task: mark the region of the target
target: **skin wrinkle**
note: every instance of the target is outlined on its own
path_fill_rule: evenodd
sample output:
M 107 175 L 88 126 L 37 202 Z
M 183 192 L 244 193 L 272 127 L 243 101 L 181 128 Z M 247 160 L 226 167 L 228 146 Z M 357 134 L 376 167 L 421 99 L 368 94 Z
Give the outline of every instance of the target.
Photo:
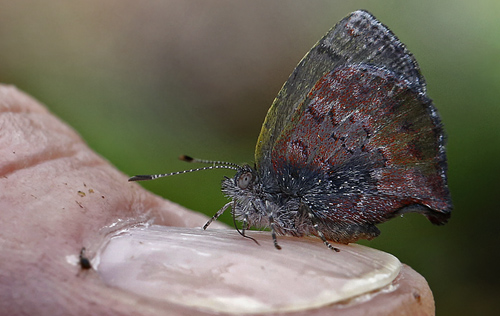
M 90 150 L 73 130 L 50 114 L 44 107 L 14 87 L 0 85 L 0 170 L 10 170 L 0 177 L 0 246 L 0 309 L 4 315 L 191 315 L 195 312 L 199 315 L 213 315 L 213 313 L 139 296 L 104 284 L 95 270 L 81 271 L 80 266 L 68 264 L 66 258 L 69 254 L 78 257 L 82 247 L 86 247 L 86 255 L 90 260 L 103 237 L 102 229 L 119 220 L 150 219 L 155 218 L 155 224 L 190 227 L 200 227 L 207 221 L 206 217 L 149 193 L 136 184 L 126 182 L 128 177 L 118 171 L 105 160 Z M 318 315 L 334 311 L 341 315 L 353 315 L 376 311 L 379 315 L 390 314 L 387 310 L 392 305 L 387 302 L 399 302 L 396 308 L 421 312 L 425 315 L 432 315 L 434 307 L 431 293 L 424 279 L 405 265 L 397 282 L 402 282 L 397 291 L 378 295 L 371 300 L 351 306 L 330 306 L 309 311 L 293 313 L 289 315 Z M 41 124 L 31 124 L 31 131 L 45 136 L 47 142 L 38 145 L 35 138 L 26 137 L 26 125 L 7 125 L 4 119 L 14 114 L 25 117 L 38 112 L 36 119 Z M 254 250 L 258 245 L 246 241 L 234 247 L 247 247 Z M 411 292 L 418 289 L 421 304 L 417 304 Z M 11 135 L 24 135 L 25 139 L 20 138 L 13 144 Z M 25 157 L 40 161 L 23 165 Z M 209 229 L 222 228 L 220 223 L 212 223 Z M 79 191 L 84 192 L 85 196 L 78 195 Z

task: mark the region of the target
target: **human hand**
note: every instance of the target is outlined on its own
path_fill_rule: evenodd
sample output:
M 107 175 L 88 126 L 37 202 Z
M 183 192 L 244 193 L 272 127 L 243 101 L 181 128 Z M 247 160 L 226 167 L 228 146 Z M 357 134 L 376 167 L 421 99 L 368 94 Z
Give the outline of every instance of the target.
M 220 314 L 221 310 L 191 305 L 122 288 L 111 282 L 105 268 L 107 262 L 105 242 L 115 231 L 126 230 L 132 235 L 137 234 L 137 224 L 154 220 L 155 225 L 164 226 L 164 236 L 148 226 L 138 227 L 142 238 L 157 236 L 141 250 L 154 252 L 157 247 L 168 245 L 196 249 L 196 244 L 186 246 L 184 235 L 167 226 L 200 228 L 206 221 L 206 216 L 185 209 L 146 191 L 136 184 L 127 182 L 127 177 L 89 149 L 78 135 L 34 100 L 12 87 L 0 86 L 0 246 L 0 314 L 7 315 L 33 314 L 68 315 L 188 315 L 192 314 L 205 315 Z M 202 230 L 193 231 L 203 243 L 205 252 L 218 256 L 217 260 L 248 269 L 244 262 L 248 257 L 233 254 L 251 254 L 252 258 L 270 270 L 278 264 L 302 257 L 305 261 L 322 260 L 324 256 L 331 256 L 340 263 L 336 266 L 319 266 L 317 270 L 337 269 L 339 274 L 355 265 L 359 258 L 348 254 L 363 254 L 363 247 L 340 245 L 341 253 L 332 253 L 319 241 L 312 238 L 280 238 L 281 251 L 274 249 L 270 237 L 257 233 L 253 234 L 261 246 L 225 230 L 217 230 L 222 224 L 213 223 L 206 234 Z M 315 315 L 335 313 L 339 315 L 388 315 L 409 314 L 434 315 L 434 302 L 426 281 L 408 266 L 403 265 L 399 274 L 390 286 L 359 299 L 291 311 L 291 315 Z M 286 293 L 295 291 L 297 287 L 315 286 L 314 271 L 310 271 L 312 276 L 298 283 L 289 282 L 290 275 L 280 270 L 273 271 L 273 276 L 282 281 L 266 285 L 265 289 L 245 288 L 246 278 L 257 277 L 254 271 L 223 272 L 236 283 L 241 282 L 241 287 L 234 287 L 235 299 L 246 295 L 246 302 L 240 301 L 242 311 L 249 299 L 259 302 L 266 293 Z M 214 275 L 199 275 L 189 279 L 176 279 L 167 286 L 173 289 L 195 289 L 202 284 L 218 282 Z M 98 270 L 82 271 L 68 259 L 77 257 L 82 247 L 87 247 L 87 254 Z M 138 254 L 140 271 L 154 275 L 163 268 L 157 265 L 146 265 Z M 197 253 L 193 251 L 185 255 L 204 266 Z M 293 270 L 301 276 L 303 267 L 290 264 L 288 273 Z M 129 247 L 138 240 L 129 242 L 123 251 L 136 251 Z M 131 279 L 127 283 L 133 289 L 137 280 Z M 101 262 L 93 260 L 96 254 L 100 256 Z M 245 293 L 237 293 L 243 288 Z

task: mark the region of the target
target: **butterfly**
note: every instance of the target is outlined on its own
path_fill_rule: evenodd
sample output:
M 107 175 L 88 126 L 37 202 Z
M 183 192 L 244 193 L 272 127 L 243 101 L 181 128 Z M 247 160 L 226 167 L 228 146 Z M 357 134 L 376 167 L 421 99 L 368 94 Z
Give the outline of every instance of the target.
M 222 207 L 205 225 L 204 229 L 230 207 L 234 218 L 242 221 L 242 230 L 236 229 L 246 238 L 245 229 L 269 227 L 276 248 L 280 249 L 276 235 L 317 236 L 331 249 L 338 251 L 330 242 L 349 243 L 362 239 L 372 239 L 380 234 L 377 224 L 408 212 L 422 213 L 435 225 L 445 224 L 451 215 L 452 204 L 447 182 L 447 167 L 444 130 L 438 112 L 426 93 L 426 84 L 415 58 L 391 31 L 368 12 L 360 10 L 352 13 L 334 26 L 303 58 L 283 86 L 268 111 L 256 145 L 254 166 L 226 162 L 201 160 L 182 156 L 185 161 L 211 164 L 205 167 L 166 174 L 133 176 L 129 181 L 149 180 L 192 171 L 223 168 L 236 170 L 236 176 L 222 180 L 222 191 L 231 201 Z

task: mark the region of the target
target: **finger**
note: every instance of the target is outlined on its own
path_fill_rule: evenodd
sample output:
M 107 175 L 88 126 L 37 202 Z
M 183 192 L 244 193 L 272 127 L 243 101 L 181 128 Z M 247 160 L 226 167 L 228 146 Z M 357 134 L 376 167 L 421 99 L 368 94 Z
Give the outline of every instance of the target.
M 0 240 L 3 248 L 0 254 L 0 301 L 6 314 L 28 314 L 137 315 L 180 314 L 215 314 L 214 310 L 197 308 L 167 299 L 163 300 L 113 286 L 93 270 L 78 274 L 78 266 L 70 264 L 72 256 L 76 258 L 82 247 L 87 246 L 86 255 L 95 258 L 96 246 L 101 244 L 115 231 L 155 219 L 158 224 L 191 227 L 204 225 L 206 218 L 148 193 L 136 184 L 127 183 L 127 177 L 115 169 L 106 161 L 89 149 L 72 129 L 58 120 L 34 100 L 14 88 L 1 86 L 0 91 L 0 209 L 2 213 L 0 224 Z M 387 314 L 388 309 L 433 310 L 432 295 L 422 277 L 403 266 L 400 275 L 393 281 L 395 290 L 377 294 L 367 301 L 354 304 L 348 308 L 339 303 L 310 310 L 297 311 L 293 313 L 322 313 L 334 309 L 345 314 L 365 310 L 378 311 L 379 315 Z M 268 252 L 255 250 L 256 245 L 230 243 L 230 239 L 222 239 L 235 251 L 251 252 L 258 261 L 271 263 Z M 183 281 L 178 285 L 194 287 L 207 280 L 207 276 Z M 292 287 L 284 289 L 280 283 L 275 283 L 274 287 L 265 287 L 266 291 L 294 291 Z M 298 252 L 299 247 L 293 247 L 287 239 L 282 245 L 287 247 L 285 251 Z M 185 237 L 178 233 L 171 243 L 180 243 Z M 145 251 L 154 252 L 158 244 L 152 243 Z M 206 237 L 210 243 L 221 239 L 215 235 Z M 286 253 L 279 253 L 278 260 L 287 261 Z M 153 268 L 148 272 L 155 273 L 160 270 Z M 233 274 L 234 279 L 238 281 L 238 274 Z M 308 253 L 300 253 L 306 258 Z

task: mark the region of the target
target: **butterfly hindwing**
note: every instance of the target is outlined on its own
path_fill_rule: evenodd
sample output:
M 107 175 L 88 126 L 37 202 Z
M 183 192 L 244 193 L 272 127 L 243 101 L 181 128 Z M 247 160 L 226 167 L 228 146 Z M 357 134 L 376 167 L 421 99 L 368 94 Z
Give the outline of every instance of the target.
M 442 222 L 447 219 L 451 205 L 446 180 L 446 166 L 442 150 L 442 126 L 435 124 L 429 113 L 430 100 L 411 88 L 407 80 L 397 78 L 389 71 L 373 66 L 359 64 L 338 68 L 324 76 L 312 90 L 305 102 L 297 109 L 296 114 L 277 139 L 271 154 L 272 172 L 278 180 L 278 186 L 285 187 L 296 181 L 290 178 L 299 177 L 312 180 L 300 183 L 304 202 L 322 218 L 336 222 L 367 223 L 378 223 L 392 217 L 403 208 L 418 205 L 423 206 L 413 209 L 428 215 L 432 221 Z

